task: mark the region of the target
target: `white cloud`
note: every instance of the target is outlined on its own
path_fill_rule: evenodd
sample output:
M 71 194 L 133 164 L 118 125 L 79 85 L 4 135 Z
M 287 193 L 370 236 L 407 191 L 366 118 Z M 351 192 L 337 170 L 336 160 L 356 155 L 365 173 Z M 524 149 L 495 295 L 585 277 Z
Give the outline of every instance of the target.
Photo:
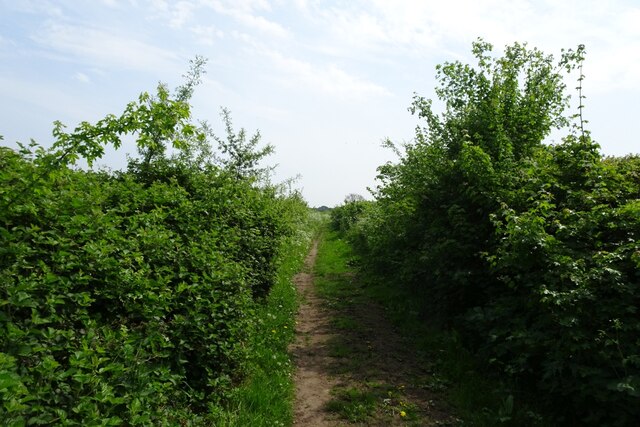
M 250 29 L 271 37 L 282 38 L 290 36 L 290 32 L 278 23 L 270 20 L 260 15 L 256 14 L 257 11 L 271 11 L 270 2 L 259 0 L 226 1 L 214 0 L 209 0 L 203 2 L 219 14 L 229 16 L 242 25 Z
M 345 2 L 332 7 L 326 7 L 320 2 L 297 0 L 296 5 L 315 26 L 325 33 L 315 50 L 327 54 L 370 59 L 380 57 L 401 56 L 461 59 L 467 58 L 471 42 L 479 36 L 492 43 L 499 49 L 516 41 L 525 42 L 558 56 L 561 48 L 573 48 L 582 43 L 586 44 L 588 53 L 586 65 L 593 71 L 592 79 L 599 88 L 605 90 L 623 85 L 640 89 L 640 48 L 640 9 L 620 0 L 601 1 L 597 0 L 544 1 L 522 0 L 450 0 L 441 2 L 417 0 L 381 0 Z
M 262 49 L 262 48 L 256 40 L 250 35 L 248 34 L 234 30 L 231 32 L 231 36 L 235 39 L 243 42 L 255 48 L 258 50 Z
M 216 39 L 220 39 L 224 38 L 224 32 L 211 25 L 205 26 L 197 25 L 189 29 L 196 36 L 198 43 L 209 46 L 213 45 Z
M 95 66 L 114 66 L 126 69 L 153 70 L 165 68 L 173 68 L 178 60 L 177 55 L 169 50 L 136 39 L 133 35 L 118 34 L 101 28 L 55 23 L 50 23 L 39 33 L 33 38 L 39 45 L 56 50 L 73 59 Z
M 107 6 L 113 8 L 117 8 L 119 5 L 118 0 L 101 0 L 101 4 L 102 3 Z
M 292 0 L 292 2 L 296 8 L 297 8 L 303 11 L 308 11 L 309 7 L 308 0 Z
M 618 21 L 616 26 L 618 30 L 631 37 L 640 37 L 640 8 L 633 8 L 618 17 Z
M 234 16 L 238 22 L 250 28 L 271 36 L 283 38 L 288 36 L 289 32 L 279 24 L 269 20 L 261 16 L 254 15 L 247 13 L 235 13 L 231 16 Z
M 167 1 L 165 0 L 148 0 L 148 4 L 153 11 L 157 13 L 165 13 L 169 11 L 169 5 Z
M 599 49 L 592 53 L 588 52 L 584 66 L 583 72 L 586 77 L 584 84 L 587 93 L 601 93 L 606 91 L 619 89 L 634 90 L 640 90 L 640 40 L 633 43 L 625 43 L 605 49 Z
M 268 0 L 203 0 L 202 3 L 210 6 L 220 13 L 225 13 L 222 11 L 228 11 L 232 10 L 236 11 L 240 11 L 248 13 L 252 13 L 256 11 L 272 11 L 271 4 Z
M 277 69 L 299 84 L 303 84 L 306 89 L 341 98 L 376 96 L 388 96 L 392 94 L 384 87 L 349 74 L 335 65 L 331 65 L 317 66 L 312 64 L 295 58 L 287 57 L 276 51 L 264 50 L 261 52 L 271 59 Z
M 81 72 L 76 72 L 73 76 L 74 79 L 82 83 L 90 83 L 91 81 L 91 79 L 85 74 Z
M 193 10 L 196 6 L 192 2 L 186 1 L 180 1 L 176 3 L 171 12 L 171 17 L 169 23 L 170 27 L 176 29 L 182 28 L 187 21 L 191 19 Z
M 144 14 L 148 20 L 152 20 L 159 19 L 168 23 L 168 26 L 174 30 L 181 29 L 194 18 L 194 11 L 201 6 L 197 2 L 184 0 L 173 2 L 169 2 L 165 0 L 147 0 L 145 7 L 143 8 Z
M 43 14 L 51 17 L 60 18 L 64 16 L 61 8 L 54 2 L 46 0 L 23 0 L 21 1 L 5 1 L 2 6 L 14 10 L 25 13 L 36 14 Z
M 346 3 L 348 6 L 325 8 L 318 4 L 303 7 L 315 7 L 312 14 L 317 23 L 324 26 L 337 42 L 342 43 L 346 48 L 370 50 L 375 52 L 388 51 L 393 49 L 405 54 L 409 53 L 425 56 L 432 56 L 447 51 L 447 44 L 456 43 L 468 44 L 479 36 L 483 36 L 497 43 L 510 42 L 509 35 L 531 16 L 531 7 L 526 0 L 490 0 L 483 2 L 467 0 L 451 0 L 444 2 L 413 0 L 400 0 L 391 2 L 382 0 L 376 0 L 369 2 Z

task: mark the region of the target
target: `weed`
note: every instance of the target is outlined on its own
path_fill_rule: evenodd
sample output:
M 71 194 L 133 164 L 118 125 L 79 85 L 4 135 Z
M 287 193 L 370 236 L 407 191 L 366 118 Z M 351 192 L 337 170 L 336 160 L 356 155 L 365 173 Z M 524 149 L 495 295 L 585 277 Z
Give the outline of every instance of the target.
M 368 418 L 372 416 L 376 409 L 377 405 L 377 396 L 372 392 L 355 388 L 345 388 L 331 391 L 334 397 L 327 405 L 326 409 L 330 411 L 338 414 L 343 418 L 351 422 L 365 422 Z
M 332 326 L 337 329 L 342 330 L 354 331 L 360 329 L 358 322 L 350 316 L 338 315 L 331 320 Z

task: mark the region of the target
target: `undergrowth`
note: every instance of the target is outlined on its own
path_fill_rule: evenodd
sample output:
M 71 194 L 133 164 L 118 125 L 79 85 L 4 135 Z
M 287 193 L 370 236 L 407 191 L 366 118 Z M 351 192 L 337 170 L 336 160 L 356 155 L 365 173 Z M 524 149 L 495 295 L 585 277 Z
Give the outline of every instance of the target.
M 432 372 L 431 381 L 425 386 L 434 391 L 444 393 L 448 402 L 456 408 L 456 412 L 466 425 L 481 427 L 506 426 L 550 426 L 555 425 L 542 415 L 533 396 L 519 391 L 516 385 L 503 382 L 484 371 L 474 356 L 464 345 L 455 330 L 448 330 L 431 327 L 420 314 L 421 301 L 403 288 L 386 286 L 380 279 L 362 272 L 367 285 L 364 289 L 366 295 L 382 305 L 389 319 L 403 336 L 408 338 L 427 369 Z
M 377 276 L 365 271 L 342 232 L 325 231 L 321 241 L 315 269 L 317 289 L 328 305 L 339 310 L 355 303 L 362 304 L 369 300 L 377 302 L 384 308 L 386 317 L 413 348 L 420 362 L 431 375 L 424 387 L 443 396 L 447 402 L 453 406 L 457 417 L 463 420 L 463 425 L 483 427 L 506 426 L 549 426 L 554 425 L 541 414 L 534 396 L 519 391 L 515 384 L 504 383 L 485 372 L 472 353 L 466 349 L 455 331 L 431 327 L 424 317 L 419 314 L 422 302 L 402 287 L 390 287 Z M 378 396 L 384 388 L 367 386 L 363 389 L 340 389 L 334 391 L 334 398 L 328 406 L 329 410 L 352 422 L 364 422 L 374 411 L 369 402 L 372 394 Z M 411 411 L 400 407 L 396 412 L 405 411 L 409 422 Z M 336 323 L 343 324 L 343 317 L 337 317 Z M 357 328 L 352 319 L 348 328 Z
M 312 211 L 305 223 L 299 225 L 299 232 L 286 243 L 283 252 L 282 261 L 278 269 L 277 281 L 265 301 L 256 311 L 255 330 L 249 343 L 249 377 L 233 392 L 229 401 L 224 408 L 220 408 L 214 422 L 215 426 L 287 426 L 292 424 L 294 392 L 293 373 L 294 368 L 287 348 L 294 339 L 295 327 L 295 317 L 298 306 L 298 295 L 292 280 L 294 275 L 302 269 L 305 257 L 313 240 L 318 234 L 319 228 L 324 220 L 324 215 Z

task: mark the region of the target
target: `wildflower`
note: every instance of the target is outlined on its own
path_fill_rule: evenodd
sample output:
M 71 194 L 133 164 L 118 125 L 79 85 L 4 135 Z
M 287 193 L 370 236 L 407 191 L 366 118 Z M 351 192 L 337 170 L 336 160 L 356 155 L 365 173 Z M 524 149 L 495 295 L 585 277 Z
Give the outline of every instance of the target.
M 271 332 L 273 333 L 276 333 L 276 330 L 274 329 L 273 328 Z
M 402 417 L 406 417 L 406 412 L 404 411 L 400 411 L 400 416 Z

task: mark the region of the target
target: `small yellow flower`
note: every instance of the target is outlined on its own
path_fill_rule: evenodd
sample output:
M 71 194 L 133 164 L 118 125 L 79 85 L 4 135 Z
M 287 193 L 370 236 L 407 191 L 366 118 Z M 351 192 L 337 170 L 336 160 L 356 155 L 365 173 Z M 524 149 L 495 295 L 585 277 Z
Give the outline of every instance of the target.
M 270 332 L 275 333 L 276 333 L 276 330 L 274 329 Z
M 406 412 L 404 411 L 400 411 L 400 416 L 402 417 L 406 417 Z

